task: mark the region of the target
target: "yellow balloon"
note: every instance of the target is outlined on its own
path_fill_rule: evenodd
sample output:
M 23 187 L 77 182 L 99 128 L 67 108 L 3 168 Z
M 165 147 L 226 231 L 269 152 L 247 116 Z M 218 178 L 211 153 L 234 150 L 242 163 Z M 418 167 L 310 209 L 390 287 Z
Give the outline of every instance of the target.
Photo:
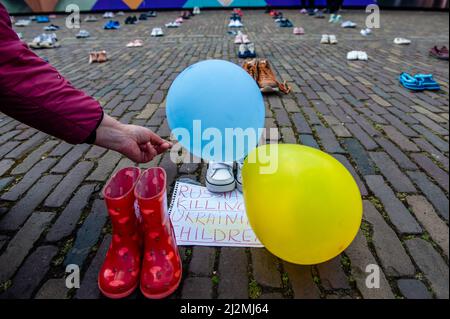
M 288 262 L 305 265 L 317 264 L 332 259 L 348 247 L 358 232 L 362 218 L 362 201 L 359 189 L 352 176 L 342 164 L 331 156 L 319 150 L 305 146 L 289 144 L 270 144 L 261 146 L 252 151 L 244 162 L 243 171 L 243 192 L 247 214 L 251 225 L 255 233 L 264 246 L 275 255 Z

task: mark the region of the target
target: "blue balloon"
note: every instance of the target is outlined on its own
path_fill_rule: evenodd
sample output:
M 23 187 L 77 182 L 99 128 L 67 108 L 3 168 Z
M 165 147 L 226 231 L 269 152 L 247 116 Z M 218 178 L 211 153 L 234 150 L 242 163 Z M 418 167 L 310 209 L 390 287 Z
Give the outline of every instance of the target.
M 220 60 L 206 60 L 188 67 L 174 81 L 169 90 L 166 103 L 166 110 L 168 122 L 174 136 L 181 144 L 185 148 L 197 157 L 218 162 L 231 162 L 245 157 L 252 149 L 256 147 L 261 136 L 265 122 L 265 109 L 263 97 L 256 82 L 245 70 L 231 62 Z

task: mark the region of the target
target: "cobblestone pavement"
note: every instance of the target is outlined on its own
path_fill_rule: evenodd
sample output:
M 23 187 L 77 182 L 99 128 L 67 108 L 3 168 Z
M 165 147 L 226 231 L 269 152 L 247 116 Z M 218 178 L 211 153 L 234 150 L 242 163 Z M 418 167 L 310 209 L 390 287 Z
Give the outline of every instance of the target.
M 342 255 L 326 263 L 314 266 L 298 266 L 281 261 L 263 249 L 180 247 L 184 262 L 184 279 L 174 298 L 449 298 L 448 240 L 449 144 L 449 86 L 448 63 L 428 57 L 427 49 L 436 44 L 448 46 L 449 13 L 417 12 L 381 12 L 381 27 L 370 39 L 359 36 L 359 29 L 350 30 L 288 10 L 282 11 L 296 25 L 306 28 L 306 35 L 298 37 L 291 34 L 292 30 L 277 28 L 271 18 L 260 10 L 245 10 L 244 30 L 255 43 L 258 56 L 269 58 L 280 78 L 287 80 L 294 90 L 288 95 L 266 97 L 267 127 L 279 127 L 280 142 L 306 144 L 331 153 L 350 170 L 359 184 L 364 200 L 364 221 L 354 242 Z M 88 145 L 70 146 L 0 114 L 0 279 L 2 298 L 100 298 L 96 277 L 110 239 L 110 227 L 100 190 L 113 171 L 133 163 L 116 153 Z M 147 126 L 166 138 L 169 134 L 163 101 L 173 80 L 187 65 L 209 58 L 220 58 L 239 63 L 232 37 L 226 34 L 229 11 L 206 11 L 176 29 L 169 29 L 163 38 L 150 38 L 151 27 L 162 25 L 177 16 L 177 12 L 162 12 L 155 18 L 135 26 L 124 26 L 118 31 L 106 31 L 101 28 L 104 21 L 81 25 L 92 33 L 91 39 L 75 39 L 75 30 L 57 31 L 63 45 L 59 49 L 38 52 L 70 79 L 74 85 L 97 98 L 109 114 L 123 121 Z M 433 73 L 442 86 L 441 92 L 411 93 L 398 85 L 397 77 L 402 70 L 417 73 Z M 167 170 L 170 185 L 181 175 L 204 182 L 205 165 L 180 163 L 174 164 L 166 154 L 141 167 L 160 165 Z M 64 285 L 65 264 L 81 264 L 81 289 L 67 290 Z M 370 289 L 365 286 L 367 264 L 378 264 L 381 268 L 380 289 Z M 88 52 L 93 49 L 107 49 L 110 59 L 109 63 L 88 65 Z M 369 62 L 346 62 L 346 53 L 351 50 L 367 50 Z M 340 41 L 336 46 L 319 45 L 321 33 L 335 33 Z M 27 41 L 41 31 L 42 25 L 35 24 L 22 30 Z M 391 42 L 395 36 L 406 36 L 413 40 L 411 46 L 397 47 Z M 365 16 L 362 12 L 350 11 L 342 13 L 362 26 Z M 145 47 L 129 49 L 124 44 L 135 38 L 144 39 Z M 63 16 L 53 23 L 64 26 Z M 143 298 L 137 291 L 131 298 Z

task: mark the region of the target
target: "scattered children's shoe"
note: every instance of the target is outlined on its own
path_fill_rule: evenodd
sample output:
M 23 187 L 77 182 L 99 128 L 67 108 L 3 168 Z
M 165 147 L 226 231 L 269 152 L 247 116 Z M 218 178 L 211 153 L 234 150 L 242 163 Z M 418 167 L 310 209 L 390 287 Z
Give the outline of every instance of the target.
M 235 8 L 234 10 L 233 8 L 233 13 L 239 15 L 241 18 L 243 15 L 243 11 L 239 8 Z
M 194 7 L 193 12 L 194 15 L 198 15 L 202 12 L 200 12 L 200 7 Z
M 234 174 L 233 173 L 233 163 L 226 163 L 210 162 L 208 165 L 207 171 L 205 179 L 207 189 L 211 192 L 217 193 L 228 192 L 233 191 L 236 187 Z
M 140 21 L 144 21 L 148 20 L 148 18 L 147 14 L 142 13 L 141 15 L 140 13 L 139 19 Z
M 136 40 L 129 42 L 126 46 L 130 48 L 133 47 L 142 47 L 143 45 L 143 41 L 138 39 L 139 40 Z
M 409 74 L 404 72 L 400 75 L 399 80 L 402 85 L 406 88 L 410 90 L 416 91 L 429 90 L 440 90 L 440 86 L 434 79 L 432 74 L 418 74 L 413 77 Z
M 247 72 L 257 83 L 260 88 L 261 92 L 265 93 L 282 92 L 286 94 L 290 92 L 291 88 L 284 83 L 277 81 L 276 77 L 269 64 L 268 60 L 264 59 L 254 59 L 250 60 L 246 60 L 242 66 Z
M 358 55 L 357 51 L 351 51 L 347 53 L 347 60 L 358 60 Z
M 261 92 L 265 93 L 269 93 L 273 92 L 280 91 L 286 94 L 290 92 L 290 88 L 285 83 L 281 83 L 277 81 L 274 73 L 269 64 L 268 60 L 264 59 L 259 61 L 258 66 L 258 83 L 261 89 Z
M 300 11 L 301 14 L 306 14 L 309 12 L 304 8 L 303 7 Z
M 234 27 L 239 28 L 243 27 L 243 23 L 239 20 L 237 19 L 233 19 L 235 20 L 230 20 L 230 22 L 228 26 L 229 27 Z
M 361 35 L 366 37 L 372 35 L 372 30 L 369 28 L 364 28 L 366 29 L 362 29 L 360 32 Z
M 180 23 L 174 22 L 170 22 L 164 25 L 168 28 L 178 28 L 180 25 Z
M 86 30 L 80 30 L 76 36 L 78 38 L 86 38 L 90 37 L 90 33 Z
M 18 20 L 14 25 L 18 27 L 25 27 L 30 25 L 31 24 L 31 20 L 27 20 L 21 19 L 22 20 Z
M 28 44 L 31 48 L 38 49 L 49 49 L 56 48 L 60 47 L 60 45 L 57 38 L 55 34 L 46 34 L 44 33 L 34 38 L 32 42 Z
M 398 37 L 394 39 L 394 44 L 401 45 L 407 45 L 411 44 L 411 40 L 404 38 Z
M 181 13 L 181 17 L 186 20 L 190 19 L 191 15 L 190 12 L 186 11 L 184 11 Z
M 368 60 L 368 56 L 366 52 L 362 51 L 351 51 L 347 53 L 347 60 L 355 60 L 366 61 Z
M 343 28 L 354 28 L 358 25 L 357 24 L 351 21 L 346 21 L 342 23 L 341 26 Z
M 107 30 L 116 30 L 120 28 L 120 23 L 117 21 L 109 20 L 111 21 L 109 21 L 104 25 L 104 29 Z
M 236 173 L 235 178 L 236 188 L 242 193 L 243 186 L 242 171 L 243 166 L 244 162 L 244 159 L 243 159 L 236 162 Z
M 138 23 L 138 20 L 136 16 L 128 16 L 125 20 L 124 24 L 125 23 L 127 25 L 133 25 Z
M 247 50 L 247 46 L 244 44 L 240 44 L 238 50 L 238 57 L 242 59 L 243 59 L 247 58 L 247 54 L 246 56 Z
M 303 35 L 304 33 L 304 29 L 301 27 L 295 27 L 293 30 L 293 34 L 296 35 Z
M 329 43 L 332 44 L 337 44 L 338 42 L 338 41 L 335 35 L 329 35 Z
M 414 77 L 420 81 L 421 81 L 423 86 L 425 90 L 440 90 L 440 86 L 434 79 L 432 74 L 416 74 Z
M 330 42 L 330 36 L 326 34 L 323 34 L 321 38 L 321 39 L 320 43 L 323 44 L 329 44 Z
M 235 38 L 234 43 L 237 44 L 243 44 L 243 33 L 242 35 L 241 31 L 238 31 L 238 32 Z
M 157 27 L 155 28 L 153 28 L 151 34 L 152 37 L 160 37 L 164 35 L 163 30 L 161 28 Z
M 335 17 L 336 19 L 336 14 L 330 14 L 330 17 L 328 21 L 330 23 L 334 23 Z
M 48 16 L 38 16 L 36 19 L 37 23 L 46 23 L 50 22 L 50 20 Z
M 91 64 L 95 62 L 97 62 L 97 58 L 98 54 L 97 52 L 90 52 L 89 55 L 89 64 Z
M 94 16 L 92 15 L 88 15 L 84 20 L 84 22 L 95 22 L 99 20 Z
M 103 18 L 106 19 L 110 19 L 114 18 L 114 13 L 112 12 L 106 12 L 103 14 Z
M 60 27 L 56 25 L 52 24 L 51 25 L 44 27 L 44 31 L 55 31 L 60 30 Z
M 434 57 L 443 60 L 449 60 L 449 50 L 444 46 L 439 49 L 437 46 L 435 46 L 429 50 L 429 54 Z
M 248 43 L 247 45 L 246 43 L 247 49 L 247 58 L 254 58 L 256 57 L 256 53 L 254 44 L 252 43 Z
M 280 27 L 284 28 L 288 28 L 293 27 L 293 25 L 291 21 L 285 18 L 283 18 L 278 21 L 277 22 L 279 26 Z
M 102 50 L 104 51 L 94 51 L 89 54 L 89 64 L 96 62 L 97 63 L 102 63 L 107 61 L 108 60 L 106 51 Z
M 358 60 L 362 61 L 366 61 L 368 60 L 368 56 L 366 52 L 364 51 L 358 51 Z
M 314 18 L 320 19 L 324 19 L 325 17 L 322 11 L 318 11 L 315 15 Z
M 242 59 L 253 58 L 257 57 L 256 56 L 255 48 L 253 43 L 250 43 L 246 44 L 242 43 L 243 44 L 240 44 L 238 52 L 238 57 Z

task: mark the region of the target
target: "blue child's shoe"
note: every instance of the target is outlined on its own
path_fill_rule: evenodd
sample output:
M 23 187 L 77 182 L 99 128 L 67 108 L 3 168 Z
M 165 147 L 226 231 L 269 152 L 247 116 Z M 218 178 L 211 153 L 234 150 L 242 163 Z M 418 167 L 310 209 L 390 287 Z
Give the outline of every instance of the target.
M 38 16 L 36 19 L 37 23 L 46 23 L 50 22 L 49 17 L 47 16 Z
M 403 72 L 399 78 L 401 84 L 406 88 L 410 90 L 418 91 L 427 90 L 440 90 L 440 86 L 433 78 L 432 74 L 418 74 L 414 76 L 414 77 L 407 73 Z
M 420 81 L 421 81 L 423 87 L 427 90 L 440 90 L 440 86 L 434 79 L 432 74 L 416 74 L 415 77 L 417 79 Z
M 120 23 L 117 21 L 113 21 L 112 20 L 108 21 L 104 26 L 104 29 L 109 30 L 115 30 L 120 28 Z
M 399 79 L 400 83 L 406 88 L 410 90 L 419 91 L 421 91 L 425 89 L 422 83 L 419 79 L 416 78 L 411 76 L 410 74 L 404 72 L 400 75 Z

